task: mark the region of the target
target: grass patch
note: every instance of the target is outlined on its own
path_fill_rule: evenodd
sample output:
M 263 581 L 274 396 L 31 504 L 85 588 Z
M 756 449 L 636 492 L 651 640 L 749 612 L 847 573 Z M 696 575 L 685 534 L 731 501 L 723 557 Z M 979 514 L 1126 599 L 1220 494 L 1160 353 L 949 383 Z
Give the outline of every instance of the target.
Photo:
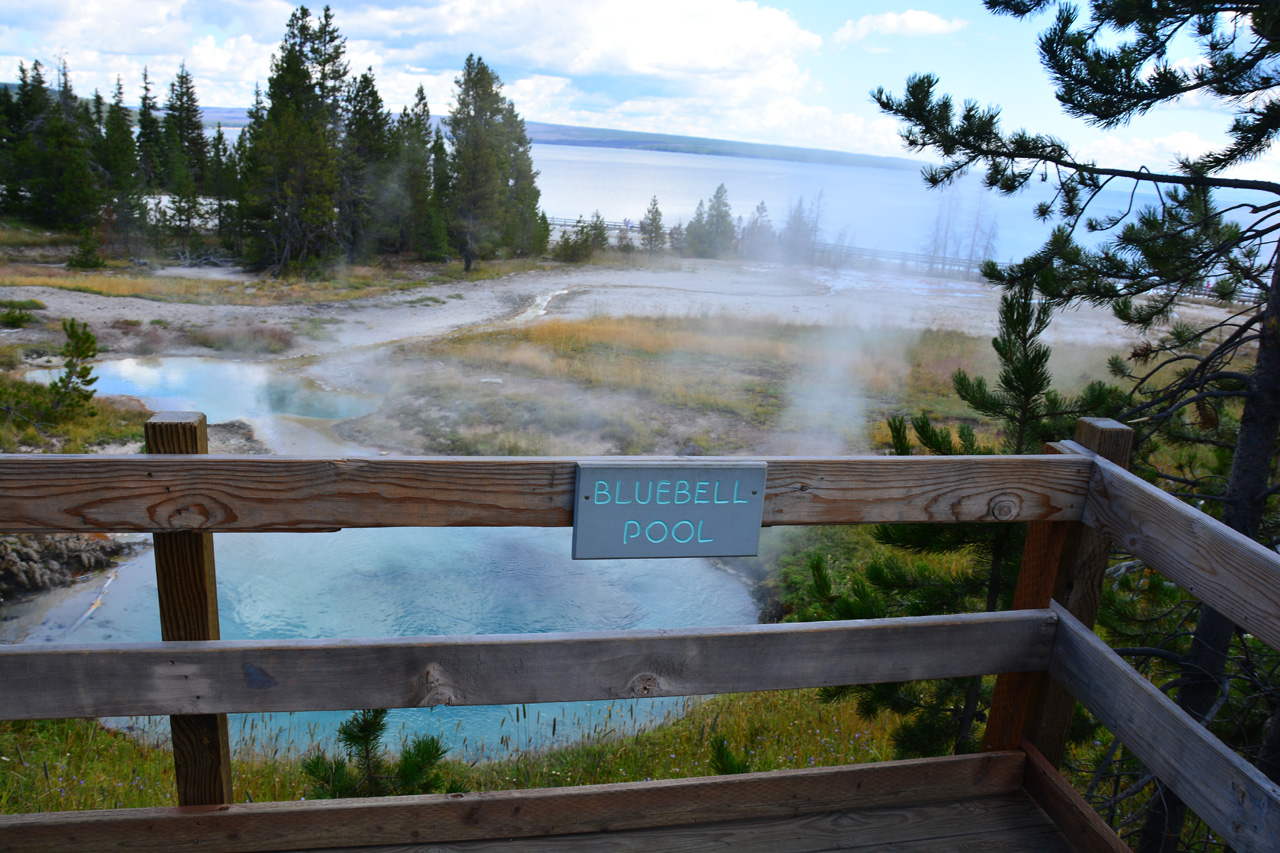
M 325 317 L 311 317 L 297 324 L 296 329 L 297 333 L 309 339 L 319 341 L 329 341 L 334 340 L 335 336 L 329 327 L 343 323 L 341 319 Z
M 70 719 L 66 720 L 0 722 L 0 813 L 21 813 L 176 805 L 173 758 L 169 750 L 145 745 L 124 734 L 101 726 L 94 720 Z M 233 793 L 236 802 L 297 800 L 301 797 L 306 786 L 295 756 L 268 746 L 232 758 Z
M 107 271 L 72 272 L 59 268 L 46 270 L 29 265 L 0 270 L 0 287 L 50 287 L 107 296 L 126 296 L 161 301 L 221 304 L 267 305 L 328 302 L 387 295 L 449 282 L 458 283 L 486 281 L 541 268 L 541 262 L 528 259 L 489 261 L 466 274 L 460 263 L 436 265 L 426 269 L 414 268 L 413 272 L 379 267 L 351 267 L 334 274 L 315 279 L 305 278 L 264 279 L 249 282 L 140 275 Z M 449 297 L 463 299 L 463 294 L 455 293 Z M 73 236 L 68 242 L 78 242 Z
M 39 228 L 18 220 L 0 219 L 0 250 L 32 247 L 36 248 L 45 247 L 74 245 L 80 242 L 81 235 L 74 232 L 57 232 Z
M 17 452 L 22 449 L 74 453 L 90 452 L 92 448 L 106 444 L 142 441 L 142 429 L 148 415 L 140 412 L 121 409 L 94 398 L 80 411 L 62 411 L 50 416 L 34 414 L 23 417 L 22 413 L 50 412 L 55 394 L 49 386 L 27 382 L 8 376 L 0 376 L 0 452 Z
M 689 703 L 679 718 L 635 734 L 619 734 L 629 728 L 625 720 L 608 721 L 590 734 L 559 729 L 558 738 L 576 741 L 548 749 L 523 752 L 503 761 L 471 765 L 456 758 L 445 762 L 444 773 L 472 791 L 561 786 L 715 775 L 710 763 L 714 741 L 722 741 L 753 770 L 814 767 L 883 760 L 891 754 L 888 738 L 892 719 L 867 722 L 858 717 L 851 703 L 824 705 L 816 701 L 811 690 L 726 695 Z M 174 804 L 173 756 L 167 749 L 148 746 L 90 720 L 0 722 L 0 813 L 142 807 Z M 250 730 L 249 747 L 237 749 L 232 761 L 235 802 L 295 801 L 303 796 L 309 783 L 299 768 L 301 755 L 274 742 L 258 742 Z M 513 740 L 520 736 L 519 718 L 511 728 Z
M 744 321 L 733 325 L 680 318 L 624 318 L 598 317 L 585 320 L 550 320 L 520 328 L 461 335 L 426 346 L 432 356 L 446 355 L 472 368 L 505 370 L 525 375 L 570 381 L 586 389 L 599 388 L 642 394 L 664 405 L 738 416 L 763 427 L 773 422 L 785 404 L 781 379 L 791 361 L 787 339 L 798 334 L 801 328 Z
M 26 311 L 46 309 L 47 306 L 39 300 L 33 299 L 23 299 L 19 300 L 0 300 L 0 308 Z
M 687 703 L 683 714 L 677 719 L 636 734 L 616 734 L 609 724 L 575 743 L 550 750 L 524 753 L 503 761 L 476 765 L 462 778 L 471 790 L 496 790 L 538 787 L 553 787 L 717 775 L 712 768 L 713 742 L 720 740 L 753 771 L 829 766 L 882 760 L 892 756 L 888 740 L 892 721 L 887 719 L 869 723 L 859 718 L 851 703 L 825 705 L 816 701 L 813 690 L 724 695 Z M 625 721 L 618 721 L 616 728 L 625 729 Z
M 187 334 L 196 345 L 220 351 L 229 351 L 243 353 L 280 353 L 290 348 L 296 339 L 293 332 L 281 326 L 265 325 L 241 326 L 220 326 L 188 330 Z

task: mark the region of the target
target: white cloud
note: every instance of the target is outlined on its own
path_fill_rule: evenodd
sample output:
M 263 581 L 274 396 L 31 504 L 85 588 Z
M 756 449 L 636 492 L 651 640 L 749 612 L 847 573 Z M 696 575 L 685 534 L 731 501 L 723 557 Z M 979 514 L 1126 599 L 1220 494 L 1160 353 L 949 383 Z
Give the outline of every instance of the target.
M 920 36 L 941 35 L 957 31 L 968 26 L 968 20 L 957 18 L 949 20 L 930 12 L 915 10 L 909 10 L 899 13 L 891 12 L 863 16 L 856 21 L 848 20 L 833 36 L 834 43 L 841 45 L 862 40 L 873 35 L 893 35 Z
M 1223 138 L 1207 139 L 1194 131 L 1179 131 L 1158 137 L 1127 136 L 1119 134 L 1110 134 L 1083 147 L 1080 152 L 1081 157 L 1102 165 L 1128 169 L 1146 168 L 1155 172 L 1170 172 L 1179 157 L 1196 157 L 1221 147 L 1228 141 Z M 1224 176 L 1235 178 L 1280 181 L 1280 150 L 1273 148 L 1255 160 L 1232 167 L 1225 172 Z
M 739 0 L 655 0 L 642 4 L 580 0 L 561 0 L 552 16 L 545 4 L 524 0 L 489 0 L 485 2 L 447 2 L 430 7 L 362 8 L 342 17 L 340 24 L 354 41 L 369 40 L 385 44 L 391 56 L 414 57 L 422 64 L 444 61 L 455 67 L 466 54 L 476 52 L 500 72 L 503 64 L 515 64 L 545 73 L 615 77 L 641 77 L 696 86 L 707 77 L 751 80 L 753 88 L 783 89 L 806 84 L 797 57 L 821 47 L 821 37 L 802 28 L 786 12 Z
M 463 58 L 471 52 L 483 57 L 504 79 L 506 93 L 529 120 L 684 134 L 901 155 L 894 122 L 876 115 L 865 117 L 819 105 L 824 90 L 806 66 L 823 45 L 822 37 L 804 28 L 789 13 L 749 0 L 655 0 L 642 4 L 603 0 L 562 0 L 551 13 L 544 2 L 514 0 L 333 0 L 337 27 L 348 40 L 348 60 L 354 74 L 371 65 L 387 108 L 398 110 L 421 84 L 436 115 L 447 112 Z M 149 67 L 156 96 L 163 101 L 170 80 L 183 60 L 194 76 L 202 105 L 248 106 L 255 82 L 265 86 L 271 60 L 294 4 L 285 0 L 48 0 L 38 15 L 19 15 L 0 26 L 0 56 L 15 57 L 1 79 L 16 73 L 16 57 L 50 59 L 65 55 L 78 91 L 112 90 L 117 73 L 123 77 L 127 102 L 136 104 L 143 64 Z M 909 12 L 900 27 L 923 27 Z

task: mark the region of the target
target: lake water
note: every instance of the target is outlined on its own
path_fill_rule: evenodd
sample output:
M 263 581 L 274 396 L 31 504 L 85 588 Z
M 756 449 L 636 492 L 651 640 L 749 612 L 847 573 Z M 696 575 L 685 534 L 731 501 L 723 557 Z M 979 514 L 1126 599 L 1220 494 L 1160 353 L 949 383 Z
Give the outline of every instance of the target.
M 535 144 L 532 149 L 544 208 L 551 218 L 573 219 L 599 210 L 606 220 L 640 222 L 653 196 L 658 198 L 665 226 L 691 220 L 699 200 L 708 200 L 721 182 L 725 184 L 734 217 L 748 219 L 758 203 L 764 200 L 775 228 L 783 226 L 789 208 L 803 198 L 807 204 L 822 197 L 821 241 L 841 240 L 861 248 L 900 252 L 930 252 L 934 246 L 946 246 L 946 254 L 965 258 L 976 235 L 979 254 L 990 233 L 996 261 L 1018 260 L 1043 244 L 1051 227 L 1032 218 L 1034 202 L 1048 199 L 1048 184 L 1033 182 L 1023 194 L 1007 198 L 981 187 L 978 177 L 969 176 L 947 190 L 928 190 L 917 167 L 861 167 L 635 150 Z M 1106 191 L 1090 209 L 1091 216 L 1117 212 L 1130 205 L 1129 186 Z M 1156 196 L 1140 192 L 1132 198 L 1136 205 L 1153 204 Z
M 350 530 L 327 534 L 219 534 L 215 537 L 221 631 L 223 639 L 347 638 L 695 627 L 756 622 L 757 611 L 746 584 L 703 559 L 577 561 L 570 560 L 570 529 L 437 529 Z M 155 408 L 205 411 L 215 421 L 244 417 L 273 439 L 277 452 L 299 452 L 285 423 L 321 429 L 329 421 L 370 412 L 377 400 L 328 390 L 271 363 L 241 363 L 209 359 L 120 359 L 96 366 L 100 393 L 139 396 Z M 160 640 L 154 561 L 150 553 L 111 574 L 0 613 L 0 641 L 90 643 Z M 444 734 L 447 744 L 472 757 L 499 755 L 515 747 L 544 747 L 552 741 L 553 724 L 559 741 L 598 729 L 622 730 L 659 719 L 679 708 L 679 699 L 530 706 L 517 725 L 515 707 L 404 709 L 392 713 L 392 731 Z M 301 745 L 329 736 L 345 715 L 335 712 L 232 718 L 231 729 L 262 742 L 280 740 Z M 31 374 L 47 381 L 56 370 Z M 306 450 L 314 452 L 314 439 L 305 439 Z

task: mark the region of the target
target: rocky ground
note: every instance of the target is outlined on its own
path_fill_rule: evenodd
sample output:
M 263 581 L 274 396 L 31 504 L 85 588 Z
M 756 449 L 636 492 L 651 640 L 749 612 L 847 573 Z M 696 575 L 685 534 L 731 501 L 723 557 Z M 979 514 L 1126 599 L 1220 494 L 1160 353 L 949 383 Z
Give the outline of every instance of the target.
M 0 536 L 0 601 L 69 584 L 81 575 L 110 567 L 119 559 L 131 553 L 135 546 L 127 542 L 101 534 L 26 534 Z

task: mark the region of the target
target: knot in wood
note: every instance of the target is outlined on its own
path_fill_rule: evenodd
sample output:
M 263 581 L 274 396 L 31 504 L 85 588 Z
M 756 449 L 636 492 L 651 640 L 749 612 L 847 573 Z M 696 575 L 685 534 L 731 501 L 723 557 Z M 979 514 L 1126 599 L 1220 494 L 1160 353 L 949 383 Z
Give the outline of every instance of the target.
M 419 680 L 419 707 L 427 707 L 441 705 L 449 706 L 457 704 L 458 699 L 457 692 L 451 683 L 443 667 L 436 662 L 428 665 L 424 673 Z
M 177 497 L 160 502 L 150 507 L 149 514 L 151 520 L 157 527 L 173 529 L 200 529 L 224 524 L 235 519 L 235 513 L 224 503 L 202 496 L 196 499 L 188 497 Z
M 660 682 L 658 676 L 652 673 L 645 672 L 639 674 L 632 679 L 627 688 L 627 696 L 634 698 L 639 698 L 655 696 L 660 688 Z
M 998 494 L 991 499 L 988 504 L 988 514 L 993 520 L 1005 522 L 1016 520 L 1021 515 L 1022 498 L 1019 494 L 1006 492 Z

